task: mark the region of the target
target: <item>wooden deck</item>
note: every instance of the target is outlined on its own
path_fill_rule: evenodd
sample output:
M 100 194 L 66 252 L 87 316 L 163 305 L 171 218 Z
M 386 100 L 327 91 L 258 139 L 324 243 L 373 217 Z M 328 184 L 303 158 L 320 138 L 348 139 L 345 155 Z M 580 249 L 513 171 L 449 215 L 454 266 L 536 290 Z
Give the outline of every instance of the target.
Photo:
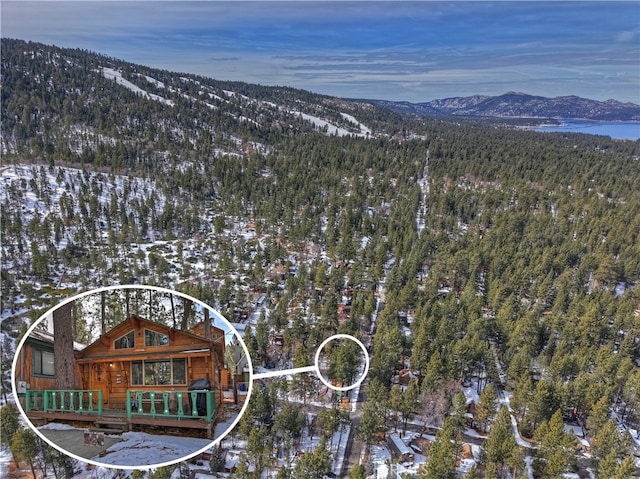
M 83 413 L 52 411 L 27 411 L 27 416 L 34 425 L 44 425 L 50 422 L 58 421 L 103 432 L 110 432 L 115 433 L 133 430 L 137 425 L 142 428 L 154 427 L 201 430 L 205 433 L 207 438 L 211 438 L 215 427 L 215 421 L 208 422 L 198 417 L 166 417 L 159 414 L 154 417 L 148 414 L 140 415 L 133 413 L 129 419 L 127 411 L 104 408 L 101 415 L 94 413 Z

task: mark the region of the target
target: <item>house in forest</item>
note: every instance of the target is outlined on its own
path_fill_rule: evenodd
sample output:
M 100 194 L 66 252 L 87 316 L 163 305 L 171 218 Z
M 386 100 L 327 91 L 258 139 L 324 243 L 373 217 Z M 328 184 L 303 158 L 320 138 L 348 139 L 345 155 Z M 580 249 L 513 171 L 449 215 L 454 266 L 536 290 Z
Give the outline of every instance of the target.
M 122 425 L 123 430 L 138 425 L 173 427 L 189 427 L 205 429 L 211 434 L 217 411 L 221 404 L 228 377 L 224 368 L 225 342 L 225 331 L 211 325 L 199 329 L 198 333 L 180 330 L 136 316 L 130 316 L 83 349 L 75 352 L 75 365 L 77 390 L 55 390 L 55 373 L 50 366 L 53 355 L 53 349 L 43 353 L 48 382 L 37 381 L 38 356 L 27 357 L 29 348 L 21 348 L 20 354 L 24 354 L 23 364 L 30 362 L 33 366 L 30 371 L 26 368 L 16 374 L 16 380 L 27 384 L 22 404 L 29 419 L 45 422 L 52 420 L 84 421 L 104 425 L 106 416 L 117 418 L 109 420 Z M 38 340 L 30 337 L 26 342 Z
M 397 433 L 393 433 L 388 435 L 388 444 L 391 451 L 394 456 L 398 458 L 401 462 L 405 463 L 409 462 L 410 463 L 414 461 L 415 452 L 405 443 Z

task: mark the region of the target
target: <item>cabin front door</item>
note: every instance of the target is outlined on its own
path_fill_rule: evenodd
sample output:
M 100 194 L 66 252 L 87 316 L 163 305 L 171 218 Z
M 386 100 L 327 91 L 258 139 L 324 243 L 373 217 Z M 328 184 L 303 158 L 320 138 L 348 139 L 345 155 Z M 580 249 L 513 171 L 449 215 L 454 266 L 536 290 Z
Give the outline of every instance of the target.
M 109 372 L 107 364 L 101 363 L 96 363 L 92 365 L 91 380 L 91 390 L 98 390 L 102 391 L 102 395 L 103 405 L 109 405 L 109 380 L 110 382 Z M 97 405 L 98 398 L 94 396 L 95 405 Z

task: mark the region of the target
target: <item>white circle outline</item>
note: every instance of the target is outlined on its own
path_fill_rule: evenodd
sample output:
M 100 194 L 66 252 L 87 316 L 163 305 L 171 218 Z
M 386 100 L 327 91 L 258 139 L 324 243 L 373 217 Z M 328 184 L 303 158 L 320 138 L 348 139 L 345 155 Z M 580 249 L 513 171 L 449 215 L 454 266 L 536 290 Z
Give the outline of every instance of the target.
M 323 341 L 316 351 L 315 358 L 315 364 L 316 374 L 324 385 L 333 390 L 340 391 L 348 391 L 357 387 L 363 382 L 368 373 L 370 362 L 368 352 L 362 342 L 357 338 L 351 335 L 345 334 L 338 334 L 331 336 Z M 336 339 L 348 339 L 357 343 L 362 350 L 365 358 L 365 367 L 363 372 L 359 379 L 351 385 L 344 387 L 337 387 L 327 381 L 324 377 L 320 370 L 319 361 L 321 351 L 329 342 Z
M 184 293 L 172 289 L 146 285 L 128 284 L 110 286 L 94 289 L 69 297 L 49 309 L 34 322 L 24 335 L 17 347 L 12 366 L 11 383 L 13 395 L 16 399 L 15 403 L 28 426 L 45 442 L 61 452 L 79 461 L 110 469 L 133 470 L 148 470 L 172 465 L 189 460 L 214 447 L 233 430 L 247 409 L 253 388 L 253 367 L 250 355 L 245 343 L 238 330 L 221 314 L 216 310 L 200 300 Z M 215 317 L 226 322 L 230 329 L 236 336 L 247 358 L 249 373 L 249 385 L 244 405 L 232 423 L 220 435 L 216 437 L 206 446 L 194 452 L 176 459 L 162 463 L 147 465 L 119 465 L 100 462 L 73 454 L 50 440 L 34 426 L 27 416 L 18 398 L 15 375 L 18 359 L 18 354 L 21 350 L 29 335 L 35 330 L 39 323 L 55 310 L 66 304 L 90 295 L 106 291 L 111 291 L 120 289 L 145 289 L 177 295 L 190 300 L 213 313 Z

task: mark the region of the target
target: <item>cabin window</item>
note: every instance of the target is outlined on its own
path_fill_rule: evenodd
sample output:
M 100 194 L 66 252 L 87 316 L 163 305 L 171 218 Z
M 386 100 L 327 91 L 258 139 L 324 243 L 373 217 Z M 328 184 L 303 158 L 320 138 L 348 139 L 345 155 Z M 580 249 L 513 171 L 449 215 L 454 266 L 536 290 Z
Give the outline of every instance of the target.
M 131 364 L 131 373 L 132 385 L 145 385 L 149 386 L 164 385 L 186 385 L 186 362 L 183 357 L 183 359 L 133 361 Z
M 186 384 L 186 359 L 173 359 L 173 384 Z
M 143 376 L 142 361 L 135 361 L 131 363 L 131 383 L 134 385 L 143 385 Z
M 135 336 L 133 329 L 132 331 L 114 341 L 114 349 L 123 349 L 134 348 Z
M 144 385 L 164 385 L 171 384 L 171 361 L 144 361 Z
M 145 347 L 154 346 L 163 346 L 168 344 L 169 340 L 167 335 L 149 329 L 145 329 Z
M 53 377 L 55 376 L 54 355 L 52 351 L 43 350 L 34 348 L 33 351 L 33 374 L 35 375 Z

